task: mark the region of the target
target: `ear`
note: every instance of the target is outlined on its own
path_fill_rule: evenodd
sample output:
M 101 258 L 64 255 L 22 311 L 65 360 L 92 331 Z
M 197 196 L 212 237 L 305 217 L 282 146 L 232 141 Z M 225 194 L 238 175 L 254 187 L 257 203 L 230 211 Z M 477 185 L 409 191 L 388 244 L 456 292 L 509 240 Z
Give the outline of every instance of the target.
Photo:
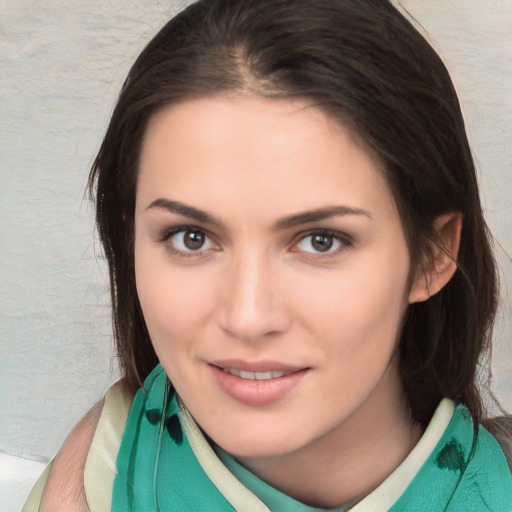
M 432 242 L 431 254 L 429 259 L 423 267 L 419 269 L 412 285 L 409 297 L 409 303 L 421 302 L 425 301 L 438 292 L 447 284 L 454 274 L 457 268 L 457 259 L 460 242 L 461 229 L 462 225 L 462 214 L 452 212 L 440 216 L 434 220 L 434 228 L 437 234 L 437 241 Z

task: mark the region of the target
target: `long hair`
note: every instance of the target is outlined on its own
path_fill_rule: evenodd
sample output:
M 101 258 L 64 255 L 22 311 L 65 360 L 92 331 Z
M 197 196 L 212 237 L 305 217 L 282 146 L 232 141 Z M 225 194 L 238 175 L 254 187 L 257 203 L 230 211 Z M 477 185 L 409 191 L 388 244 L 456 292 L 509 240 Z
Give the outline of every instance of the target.
M 456 93 L 444 64 L 422 35 L 388 0 L 198 0 L 168 22 L 145 48 L 132 67 L 123 86 L 102 146 L 90 172 L 90 192 L 96 191 L 97 225 L 110 270 L 114 333 L 118 351 L 127 380 L 137 386 L 157 363 L 136 293 L 134 267 L 134 211 L 138 164 L 143 138 L 149 119 L 165 105 L 229 90 L 275 98 L 305 98 L 358 135 L 379 159 L 400 213 L 414 269 L 428 263 L 431 245 L 439 242 L 432 224 L 443 213 L 461 212 L 463 221 L 457 271 L 449 283 L 428 301 L 409 305 L 398 346 L 401 378 L 415 420 L 427 424 L 441 398 L 448 397 L 465 403 L 476 422 L 482 419 L 482 402 L 478 387 L 478 365 L 483 352 L 488 349 L 497 305 L 497 277 L 487 229 L 482 213 L 474 165 Z

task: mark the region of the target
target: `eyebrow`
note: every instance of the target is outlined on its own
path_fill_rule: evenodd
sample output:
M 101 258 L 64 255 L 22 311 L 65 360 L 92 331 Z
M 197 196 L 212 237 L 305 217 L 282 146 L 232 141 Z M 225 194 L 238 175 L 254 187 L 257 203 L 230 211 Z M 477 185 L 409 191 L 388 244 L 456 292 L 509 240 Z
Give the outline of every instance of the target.
M 369 211 L 362 209 L 343 206 L 331 206 L 317 209 L 289 216 L 277 221 L 273 226 L 274 230 L 287 229 L 303 224 L 324 220 L 333 217 L 352 215 L 361 215 L 370 218 L 372 217 Z
M 274 231 L 289 229 L 296 226 L 308 223 L 321 221 L 333 217 L 352 215 L 364 216 L 372 219 L 371 213 L 365 209 L 342 206 L 330 206 L 300 213 L 285 217 L 276 221 L 272 227 Z M 195 220 L 202 223 L 212 225 L 221 228 L 225 228 L 224 224 L 221 220 L 209 213 L 183 203 L 163 198 L 158 198 L 149 205 L 146 210 L 153 208 L 163 208 L 169 211 Z

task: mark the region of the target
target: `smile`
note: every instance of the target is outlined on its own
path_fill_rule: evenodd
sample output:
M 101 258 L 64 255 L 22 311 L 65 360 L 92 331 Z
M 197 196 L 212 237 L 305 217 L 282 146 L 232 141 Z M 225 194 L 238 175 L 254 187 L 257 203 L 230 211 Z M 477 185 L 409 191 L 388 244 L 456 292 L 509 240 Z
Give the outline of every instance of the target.
M 282 377 L 288 374 L 284 371 L 275 371 L 257 372 L 245 371 L 232 368 L 222 368 L 223 371 L 232 375 L 248 380 L 256 380 L 261 381 L 274 379 Z
M 273 361 L 249 362 L 234 360 L 217 361 L 209 364 L 213 379 L 220 390 L 231 398 L 246 405 L 253 406 L 264 406 L 283 399 L 297 387 L 305 376 L 310 372 L 311 368 L 301 368 Z

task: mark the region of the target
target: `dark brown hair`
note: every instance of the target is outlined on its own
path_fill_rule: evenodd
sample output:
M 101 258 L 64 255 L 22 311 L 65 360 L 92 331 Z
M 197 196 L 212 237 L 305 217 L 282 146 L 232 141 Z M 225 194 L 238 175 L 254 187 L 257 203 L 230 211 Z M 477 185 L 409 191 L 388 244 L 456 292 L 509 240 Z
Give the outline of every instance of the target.
M 414 268 L 426 261 L 433 243 L 438 243 L 432 222 L 443 213 L 461 212 L 463 220 L 458 268 L 450 283 L 427 301 L 409 306 L 399 344 L 401 376 L 416 421 L 427 424 L 441 398 L 448 397 L 465 403 L 476 421 L 482 420 L 482 404 L 477 378 L 480 357 L 489 345 L 497 301 L 497 286 L 495 265 L 480 204 L 476 174 L 456 93 L 444 64 L 426 40 L 388 0 L 201 0 L 188 7 L 165 25 L 138 57 L 124 84 L 105 137 L 90 174 L 90 191 L 96 189 L 97 223 L 110 270 L 114 331 L 117 348 L 127 379 L 134 385 L 144 379 L 157 362 L 142 314 L 135 287 L 133 239 L 135 195 L 139 154 L 148 119 L 168 104 L 229 90 L 278 98 L 306 98 L 358 135 L 379 159 L 400 211 Z

